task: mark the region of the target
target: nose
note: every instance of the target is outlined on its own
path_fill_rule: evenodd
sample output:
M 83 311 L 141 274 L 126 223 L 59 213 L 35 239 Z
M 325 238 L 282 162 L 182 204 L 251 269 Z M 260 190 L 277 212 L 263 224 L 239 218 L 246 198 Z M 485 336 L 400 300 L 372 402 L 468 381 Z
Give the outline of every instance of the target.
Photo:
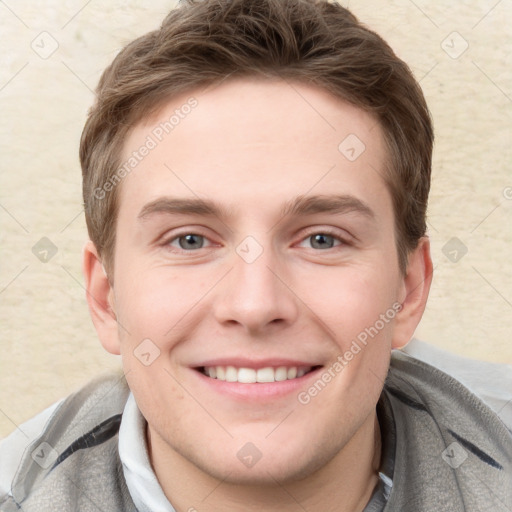
M 238 254 L 233 254 L 233 268 L 226 277 L 214 303 L 214 314 L 218 322 L 225 326 L 237 326 L 252 335 L 263 334 L 267 333 L 274 329 L 292 324 L 296 319 L 298 314 L 297 299 L 292 290 L 286 282 L 286 273 L 270 250 L 265 250 L 255 261 L 249 262 Z

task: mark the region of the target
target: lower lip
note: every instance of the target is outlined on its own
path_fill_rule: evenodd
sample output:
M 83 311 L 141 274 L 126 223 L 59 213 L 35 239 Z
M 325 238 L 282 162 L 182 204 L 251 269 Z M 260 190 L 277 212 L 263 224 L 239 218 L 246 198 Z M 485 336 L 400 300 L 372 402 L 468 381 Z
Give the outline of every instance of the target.
M 193 370 L 203 383 L 216 392 L 238 399 L 245 400 L 262 401 L 284 397 L 293 393 L 296 394 L 304 388 L 310 380 L 315 378 L 322 368 L 319 367 L 299 378 L 276 382 L 268 383 L 252 383 L 248 384 L 237 382 L 229 382 L 208 377 L 197 370 Z

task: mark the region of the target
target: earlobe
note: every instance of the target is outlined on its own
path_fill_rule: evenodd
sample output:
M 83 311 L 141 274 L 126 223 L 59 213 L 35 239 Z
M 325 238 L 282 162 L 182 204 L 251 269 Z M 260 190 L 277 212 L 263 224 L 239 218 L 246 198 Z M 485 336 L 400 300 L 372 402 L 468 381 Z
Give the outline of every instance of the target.
M 406 274 L 403 278 L 401 294 L 401 300 L 402 308 L 396 317 L 393 336 L 392 348 L 400 348 L 406 345 L 412 338 L 415 330 L 421 319 L 425 309 L 431 284 L 433 271 L 430 250 L 430 243 L 428 237 L 424 237 L 420 239 L 417 248 L 411 252 L 409 256 Z
M 113 354 L 119 355 L 120 351 L 117 322 L 115 308 L 114 292 L 93 241 L 88 241 L 84 246 L 82 253 L 82 268 L 85 280 L 86 294 L 86 298 L 93 323 L 103 347 L 109 352 Z

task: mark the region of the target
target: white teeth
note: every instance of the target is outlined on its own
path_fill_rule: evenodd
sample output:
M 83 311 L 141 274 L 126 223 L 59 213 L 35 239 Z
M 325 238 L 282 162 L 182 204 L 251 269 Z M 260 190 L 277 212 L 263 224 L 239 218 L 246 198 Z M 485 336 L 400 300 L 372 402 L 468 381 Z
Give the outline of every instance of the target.
M 236 382 L 238 379 L 238 373 L 236 368 L 232 366 L 227 366 L 226 369 L 225 377 L 227 382 Z
M 278 367 L 275 371 L 275 381 L 282 381 L 287 380 L 287 368 L 285 367 Z
M 297 369 L 296 367 L 292 367 L 287 370 L 287 379 L 292 379 L 296 378 L 297 374 Z
M 254 369 L 246 368 L 240 368 L 238 371 L 238 382 L 245 383 L 255 383 L 257 379 L 256 372 Z
M 212 378 L 229 382 L 238 382 L 247 384 L 254 383 L 268 383 L 284 381 L 302 377 L 312 369 L 312 367 L 288 367 L 282 366 L 275 368 L 271 367 L 267 367 L 256 369 L 241 367 L 243 368 L 237 368 L 233 366 L 215 366 L 204 368 L 204 374 Z
M 258 369 L 256 373 L 256 378 L 257 382 L 263 383 L 274 382 L 275 380 L 275 373 L 273 368 L 269 367 L 265 367 L 265 368 Z

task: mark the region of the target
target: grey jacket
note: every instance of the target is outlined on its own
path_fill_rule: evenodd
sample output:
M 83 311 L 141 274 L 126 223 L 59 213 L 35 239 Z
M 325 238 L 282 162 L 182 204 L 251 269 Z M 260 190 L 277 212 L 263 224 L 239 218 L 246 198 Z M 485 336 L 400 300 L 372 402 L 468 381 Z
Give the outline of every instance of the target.
M 512 511 L 512 434 L 496 414 L 455 379 L 433 367 L 398 351 L 393 351 L 389 372 L 379 404 L 379 421 L 386 424 L 383 435 L 384 454 L 391 462 L 393 486 L 386 506 L 378 498 L 367 507 L 368 512 L 380 510 L 403 512 L 451 512 Z M 66 399 L 53 414 L 44 431 L 25 452 L 12 486 L 12 495 L 0 499 L 0 511 L 49 512 L 79 511 L 83 512 L 136 511 L 125 482 L 118 451 L 118 428 L 129 390 L 122 376 L 113 375 L 97 379 Z

